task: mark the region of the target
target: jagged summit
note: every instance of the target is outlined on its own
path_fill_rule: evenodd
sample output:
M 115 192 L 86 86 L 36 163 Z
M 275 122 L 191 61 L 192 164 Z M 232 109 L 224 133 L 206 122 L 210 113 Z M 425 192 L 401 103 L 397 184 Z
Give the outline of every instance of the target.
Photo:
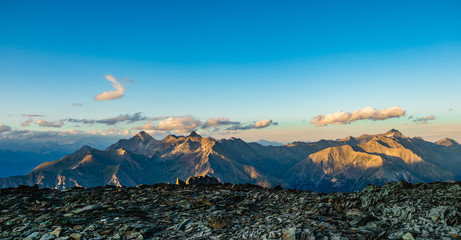
M 174 142 L 178 140 L 178 136 L 170 134 L 169 135 L 165 137 L 162 141 L 163 142 Z
M 349 137 L 346 137 L 342 139 L 339 140 L 342 141 L 346 141 L 347 142 L 348 141 L 355 140 L 355 138 L 351 136 L 347 136 Z
M 120 140 L 116 143 L 108 147 L 106 150 L 116 151 L 117 149 L 122 148 L 125 150 L 138 154 L 147 155 L 145 156 L 150 156 L 153 151 L 156 147 L 159 141 L 156 140 L 147 133 L 145 131 L 141 131 L 131 138 L 129 139 L 122 139 Z
M 406 136 L 405 136 L 399 131 L 395 129 L 392 129 L 387 132 L 383 134 L 383 135 L 387 137 L 391 137 L 406 138 Z
M 226 140 L 230 141 L 244 141 L 242 139 L 234 137 L 231 137 Z
M 342 139 L 339 140 L 340 142 L 344 142 L 348 144 L 356 144 L 360 142 L 357 139 L 357 138 L 351 136 L 347 136 L 349 137 L 346 137 Z
M 437 145 L 448 146 L 446 147 L 454 145 L 459 145 L 459 144 L 456 140 L 449 138 L 446 138 L 442 139 L 436 142 Z
M 154 138 L 148 134 L 148 133 L 144 131 L 140 131 L 140 132 L 136 134 L 136 135 L 132 138 L 137 139 L 144 141 L 149 140 L 147 141 L 154 140 Z
M 84 145 L 84 146 L 75 152 L 75 153 L 80 154 L 86 153 L 92 150 L 93 148 L 87 145 Z
M 202 137 L 194 131 L 192 131 L 188 137 Z

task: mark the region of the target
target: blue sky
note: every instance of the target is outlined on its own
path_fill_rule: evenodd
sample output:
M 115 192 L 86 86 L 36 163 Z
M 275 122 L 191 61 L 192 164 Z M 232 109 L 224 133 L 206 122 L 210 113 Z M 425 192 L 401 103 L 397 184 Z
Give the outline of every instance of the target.
M 286 142 L 301 140 L 306 141 L 382 132 L 395 127 L 410 136 L 424 136 L 428 141 L 450 136 L 461 142 L 461 5 L 458 1 L 296 1 L 141 1 L 137 2 L 119 1 L 0 1 L 0 123 L 11 128 L 0 133 L 5 139 L 26 132 L 73 132 L 81 134 L 131 135 L 151 122 L 150 133 L 159 138 L 167 134 L 197 130 L 203 134 L 218 137 L 236 136 L 248 140 L 265 139 Z M 310 122 L 316 117 L 341 111 L 353 113 L 368 106 L 380 111 L 398 105 L 406 115 L 373 121 L 366 119 L 318 127 Z M 114 125 L 71 123 L 68 119 L 100 120 L 140 112 L 146 118 L 135 122 L 121 121 Z M 113 89 L 105 75 L 112 75 L 124 88 L 123 96 L 115 100 L 95 101 L 94 96 Z M 229 122 L 238 122 L 238 130 L 229 130 L 230 123 L 206 129 L 199 126 L 212 118 L 228 118 Z M 161 130 L 158 123 L 167 119 L 179 129 L 170 128 Z M 256 123 L 267 119 L 273 122 L 258 128 Z M 41 120 L 54 123 L 54 127 L 37 124 Z M 28 126 L 20 126 L 31 117 L 32 121 Z M 435 116 L 427 121 L 413 120 Z M 32 117 L 23 114 L 44 115 Z

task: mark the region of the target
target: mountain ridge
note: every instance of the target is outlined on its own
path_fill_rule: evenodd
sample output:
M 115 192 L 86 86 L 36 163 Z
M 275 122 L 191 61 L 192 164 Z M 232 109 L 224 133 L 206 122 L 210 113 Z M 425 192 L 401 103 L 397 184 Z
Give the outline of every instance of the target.
M 272 187 L 276 185 L 304 190 L 323 191 L 350 191 L 361 190 L 369 184 L 380 184 L 402 180 L 410 182 L 452 181 L 461 180 L 461 145 L 448 140 L 438 143 L 431 143 L 419 138 L 409 138 L 397 130 L 393 129 L 385 133 L 373 135 L 364 134 L 358 137 L 351 137 L 335 140 L 321 140 L 317 142 L 296 142 L 280 146 L 264 146 L 257 143 L 248 143 L 239 138 L 217 139 L 199 136 L 195 131 L 186 136 L 170 135 L 159 141 L 143 131 L 128 139 L 121 139 L 104 150 L 99 150 L 86 146 L 58 160 L 42 163 L 26 175 L 0 178 L 0 188 L 37 184 L 41 187 L 62 189 L 78 186 L 91 187 L 108 185 L 123 186 L 134 186 L 142 184 L 153 184 L 163 182 L 175 182 L 177 178 L 186 179 L 192 176 L 213 176 L 221 182 L 256 184 L 265 187 Z M 453 143 L 446 147 L 446 141 Z

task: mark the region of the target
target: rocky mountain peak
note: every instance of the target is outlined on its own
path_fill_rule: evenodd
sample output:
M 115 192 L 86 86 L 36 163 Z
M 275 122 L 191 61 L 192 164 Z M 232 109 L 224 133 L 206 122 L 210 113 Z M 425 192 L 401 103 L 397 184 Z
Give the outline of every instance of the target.
M 346 141 L 355 140 L 355 138 L 351 136 L 347 136 L 349 137 L 346 137 L 342 139 L 339 140 L 341 141 Z
M 243 142 L 243 140 L 239 138 L 234 137 L 230 137 L 227 141 L 242 142 Z
M 342 139 L 339 140 L 340 142 L 344 142 L 348 144 L 354 144 L 354 145 L 359 143 L 359 142 L 355 137 L 349 136 L 347 137 L 346 137 Z
M 188 137 L 201 137 L 199 134 L 194 131 L 192 131 Z
M 86 145 L 84 146 L 75 152 L 75 153 L 79 154 L 83 154 L 88 152 L 92 150 L 94 148 L 89 147 L 91 146 Z
M 175 135 L 171 134 L 170 134 L 164 138 L 164 140 L 177 139 L 179 138 Z
M 154 138 L 150 136 L 147 132 L 143 131 L 141 131 L 132 138 L 137 139 L 138 139 L 142 141 L 146 141 L 147 139 L 147 141 L 154 140 Z
M 391 137 L 406 138 L 406 136 L 405 136 L 399 131 L 395 129 L 392 129 L 387 132 L 383 134 L 383 135 L 387 137 Z
M 437 145 L 448 146 L 446 147 L 454 145 L 459 145 L 459 144 L 456 140 L 449 138 L 446 138 L 442 139 L 436 142 Z

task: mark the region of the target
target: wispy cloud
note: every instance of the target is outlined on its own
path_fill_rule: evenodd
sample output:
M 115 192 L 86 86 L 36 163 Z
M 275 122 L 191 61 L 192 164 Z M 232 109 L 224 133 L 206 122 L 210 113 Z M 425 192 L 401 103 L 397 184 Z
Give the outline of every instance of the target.
M 141 121 L 143 121 L 147 119 L 145 116 L 143 116 L 141 112 L 139 112 L 132 115 L 128 114 L 120 115 L 116 117 L 108 118 L 95 121 L 98 123 L 109 125 L 114 125 L 120 122 L 126 122 L 131 123 Z
M 237 125 L 229 127 L 227 130 L 241 130 L 258 129 L 265 128 L 272 125 L 278 125 L 278 123 L 274 122 L 273 121 L 269 119 L 265 119 L 265 120 L 258 121 L 252 124 L 244 126 L 241 126 Z
M 205 128 L 215 127 L 215 128 L 220 126 L 229 125 L 240 125 L 240 122 L 238 122 L 230 121 L 229 118 L 226 118 L 220 117 L 218 118 L 211 118 L 206 121 L 203 125 L 202 128 L 207 129 Z
M 62 122 L 58 122 L 42 120 L 38 120 L 34 123 L 40 126 L 41 127 L 48 127 L 59 128 L 63 126 L 65 124 Z
M 412 121 L 418 124 L 426 124 L 429 122 L 427 121 L 435 120 L 436 118 L 436 116 L 434 115 L 429 115 L 431 116 L 416 118 Z
M 133 114 L 122 114 L 118 116 L 114 117 L 96 120 L 94 119 L 64 119 L 61 121 L 65 121 L 73 123 L 94 124 L 98 123 L 96 124 L 114 125 L 118 123 L 123 122 L 132 123 L 140 121 L 148 120 L 149 119 L 140 112 Z
M 30 125 L 31 122 L 32 124 L 33 120 L 34 119 L 30 118 L 29 119 L 22 123 L 21 124 L 22 127 L 26 127 Z
M 45 115 L 33 114 L 23 114 L 23 116 L 25 116 L 29 117 L 29 119 L 22 123 L 21 124 L 22 127 L 26 127 L 31 125 L 30 124 L 33 122 L 33 118 L 36 117 L 42 117 Z
M 105 77 L 108 81 L 112 82 L 112 86 L 116 89 L 112 91 L 106 91 L 102 93 L 95 96 L 94 100 L 99 101 L 113 100 L 122 97 L 125 90 L 122 85 L 118 82 L 117 81 L 114 77 L 110 75 L 106 75 Z
M 75 107 L 81 107 L 84 105 L 81 103 L 73 103 L 72 106 Z
M 11 127 L 7 125 L 0 123 L 0 133 L 5 132 L 9 132 L 11 129 Z
M 374 120 L 384 120 L 386 119 L 400 117 L 405 115 L 405 111 L 397 106 L 392 107 L 381 110 L 378 110 L 371 107 L 366 107 L 362 109 L 351 112 L 337 111 L 339 112 L 332 113 L 325 115 L 319 115 L 315 117 L 310 122 L 318 127 L 326 126 L 329 124 L 337 125 L 346 124 L 359 120 L 363 120 L 367 119 Z

